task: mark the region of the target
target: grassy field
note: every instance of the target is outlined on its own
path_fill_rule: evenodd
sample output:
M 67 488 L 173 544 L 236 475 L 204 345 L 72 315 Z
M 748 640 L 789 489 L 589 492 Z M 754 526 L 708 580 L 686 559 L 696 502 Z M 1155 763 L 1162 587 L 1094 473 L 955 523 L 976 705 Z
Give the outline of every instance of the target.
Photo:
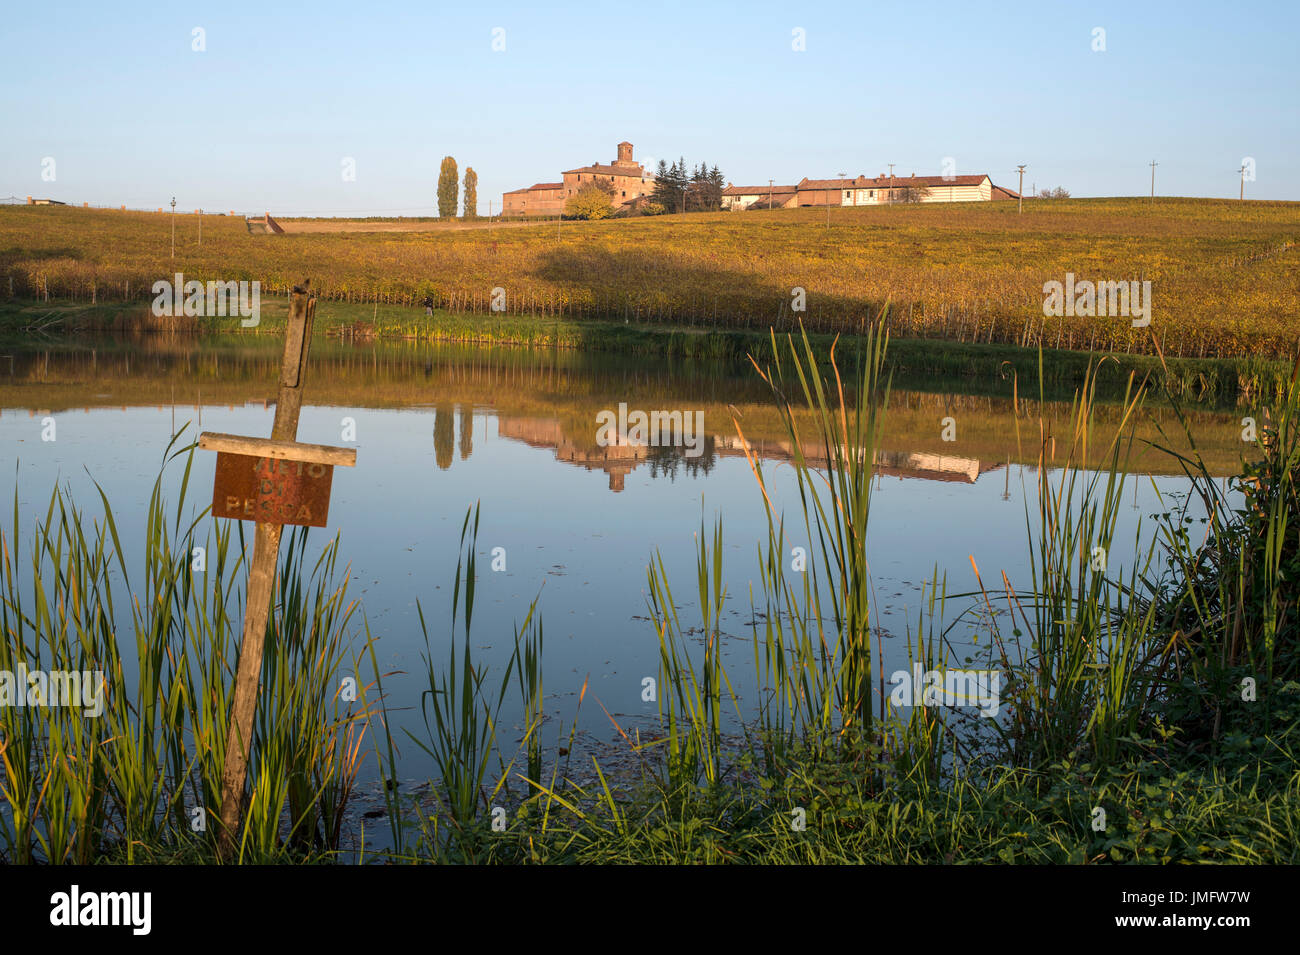
M 361 231 L 252 235 L 239 217 L 206 217 L 200 248 L 195 216 L 177 217 L 177 256 L 170 258 L 171 218 L 164 214 L 49 207 L 0 207 L 0 293 L 19 299 L 147 303 L 152 282 L 180 273 L 195 280 L 261 280 L 264 295 L 274 297 L 308 276 L 324 302 L 415 307 L 429 294 L 445 312 L 500 318 L 597 319 L 625 324 L 726 331 L 792 328 L 800 320 L 814 333 L 859 332 L 870 324 L 888 301 L 893 339 L 928 338 L 956 342 L 1141 353 L 1193 358 L 1288 357 L 1295 351 L 1300 271 L 1300 204 L 1181 199 L 1031 201 L 1019 216 L 1013 202 L 831 210 L 804 209 L 534 225 L 381 233 Z M 1152 281 L 1151 326 L 1137 329 L 1125 318 L 1043 317 L 1043 285 L 1069 274 L 1096 281 Z M 504 289 L 505 312 L 491 311 L 493 289 Z M 806 292 L 806 310 L 795 310 L 794 289 Z

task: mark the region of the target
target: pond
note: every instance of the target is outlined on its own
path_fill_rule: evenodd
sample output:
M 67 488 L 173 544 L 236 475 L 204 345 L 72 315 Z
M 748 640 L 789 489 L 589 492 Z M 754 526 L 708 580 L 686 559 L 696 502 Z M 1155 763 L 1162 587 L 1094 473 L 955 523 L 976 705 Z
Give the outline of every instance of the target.
M 438 664 L 450 646 L 451 588 L 466 509 L 480 503 L 479 574 L 472 643 L 488 666 L 504 666 L 514 633 L 535 597 L 545 627 L 546 714 L 565 735 L 574 718 L 592 747 L 615 738 L 611 717 L 624 727 L 652 719 L 657 706 L 642 699 L 643 677 L 658 675 L 660 645 L 647 613 L 647 563 L 660 552 L 687 628 L 698 621 L 695 536 L 722 520 L 728 601 L 724 613 L 725 659 L 743 708 L 754 692 L 750 595 L 768 533 L 763 499 L 735 424 L 762 467 L 775 507 L 787 515 L 787 544 L 808 549 L 787 439 L 768 389 L 751 365 L 638 359 L 560 351 L 384 343 L 351 345 L 322 339 L 313 345 L 298 440 L 358 448 L 357 466 L 335 470 L 327 529 L 311 531 L 311 553 L 338 534 L 351 587 L 374 636 L 398 736 L 404 727 L 419 735 L 424 645 L 416 604 L 424 610 Z M 0 491 L 7 509 L 15 493 L 26 533 L 42 517 L 56 481 L 92 516 L 99 510 L 96 481 L 111 502 L 131 565 L 139 565 L 148 496 L 175 430 L 270 435 L 279 355 L 275 341 L 163 337 L 81 340 L 0 355 Z M 1012 399 L 1010 381 L 893 383 L 872 497 L 868 555 L 885 674 L 909 667 L 908 650 L 936 573 L 950 596 L 979 590 L 973 564 L 990 590 L 1031 587 L 1026 497 L 1035 523 L 1041 417 L 1061 456 L 1068 441 L 1069 403 Z M 1139 420 L 1135 475 L 1126 488 L 1117 542 L 1149 541 L 1157 515 L 1180 503 L 1189 485 L 1172 456 L 1142 448 L 1142 439 L 1185 447 L 1178 420 L 1153 397 Z M 1240 414 L 1192 409 L 1186 417 L 1212 474 L 1237 474 L 1243 451 Z M 601 424 L 634 419 L 635 412 L 679 412 L 700 430 L 657 445 L 655 433 L 610 441 Z M 216 455 L 196 450 L 188 503 L 196 514 L 209 504 Z M 406 741 L 401 772 L 412 780 L 429 777 L 422 752 Z M 1113 433 L 1120 405 L 1111 402 L 1097 410 L 1097 434 Z M 955 649 L 972 648 L 974 626 L 950 633 Z M 182 468 L 171 466 L 164 486 L 174 502 Z M 953 598 L 949 621 L 976 600 Z M 1110 557 L 1117 570 L 1133 559 L 1128 550 Z

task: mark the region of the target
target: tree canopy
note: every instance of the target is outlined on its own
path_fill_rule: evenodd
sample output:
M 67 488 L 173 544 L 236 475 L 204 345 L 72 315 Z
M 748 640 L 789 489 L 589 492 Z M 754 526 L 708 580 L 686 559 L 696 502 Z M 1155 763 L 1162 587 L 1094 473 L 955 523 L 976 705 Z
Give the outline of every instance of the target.
M 574 195 L 565 200 L 564 215 L 571 218 L 592 220 L 605 218 L 611 215 L 613 190 L 609 183 L 603 180 L 593 180 L 583 184 Z
M 670 166 L 662 160 L 658 164 L 655 187 L 651 200 L 668 212 L 697 211 L 714 211 L 721 208 L 722 192 L 725 186 L 725 178 L 716 164 L 710 168 L 707 163 L 700 163 L 689 171 L 683 157 Z
M 893 201 L 897 203 L 918 203 L 923 201 L 932 194 L 930 188 L 923 185 L 908 184 L 894 188 Z

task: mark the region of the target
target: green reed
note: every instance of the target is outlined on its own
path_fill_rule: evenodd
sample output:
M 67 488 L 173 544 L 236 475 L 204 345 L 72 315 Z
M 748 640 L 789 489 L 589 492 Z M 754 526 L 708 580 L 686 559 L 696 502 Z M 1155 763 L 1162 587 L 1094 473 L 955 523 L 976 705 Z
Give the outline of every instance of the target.
M 804 330 L 798 347 L 793 336 L 786 336 L 788 361 L 771 333 L 771 366 L 765 369 L 751 358 L 756 370 L 771 391 L 791 446 L 809 562 L 798 587 L 789 585 L 784 567 L 786 542 L 783 518 L 776 516 L 758 457 L 746 453 L 766 506 L 769 534 L 761 581 L 767 608 L 761 666 L 764 682 L 775 690 L 777 706 L 766 728 L 781 737 L 785 717 L 800 720 L 800 731 L 826 740 L 834 729 L 844 738 L 873 739 L 873 678 L 870 587 L 866 542 L 875 454 L 883 427 L 890 385 L 885 369 L 888 335 L 882 326 L 872 326 L 864 335 L 856 373 L 845 385 L 832 344 L 825 362 L 820 360 Z M 812 434 L 801 433 L 801 418 L 813 419 Z M 809 455 L 822 455 L 826 464 L 813 464 Z
M 1154 595 L 1162 626 L 1174 635 L 1165 654 L 1171 668 L 1170 686 L 1191 684 L 1201 689 L 1195 698 L 1175 697 L 1170 715 L 1195 720 L 1205 715 L 1210 721 L 1203 732 L 1218 741 L 1225 714 L 1246 701 L 1243 682 L 1247 677 L 1268 686 L 1300 677 L 1300 648 L 1295 640 L 1296 592 L 1300 582 L 1300 552 L 1295 515 L 1300 512 L 1300 359 L 1283 391 L 1253 410 L 1242 422 L 1243 451 L 1254 443 L 1260 457 L 1243 464 L 1242 475 L 1229 481 L 1215 480 L 1204 463 L 1176 397 L 1169 396 L 1187 437 L 1188 453 L 1173 451 L 1167 438 L 1161 449 L 1176 459 L 1193 488 L 1182 506 L 1172 506 L 1160 532 L 1173 574 Z M 1267 726 L 1271 723 L 1275 694 L 1261 688 L 1257 693 Z M 1205 532 L 1192 534 L 1198 521 L 1186 513 L 1193 501 L 1200 505 Z
M 788 337 L 789 360 L 773 339 L 772 369 L 755 366 L 775 397 L 787 431 L 808 547 L 807 566 L 794 567 L 787 520 L 776 513 L 759 460 L 748 456 L 767 509 L 769 540 L 759 550 L 759 588 L 752 594 L 754 676 L 760 693 L 752 725 L 767 775 L 780 776 L 790 759 L 821 759 L 833 752 L 887 752 L 896 770 L 934 780 L 953 774 L 972 758 L 997 754 L 989 744 L 1000 741 L 1010 759 L 1034 766 L 1057 762 L 1084 748 L 1103 763 L 1118 759 L 1123 741 L 1150 725 L 1150 705 L 1163 686 L 1161 630 L 1155 600 L 1156 540 L 1137 522 L 1130 556 L 1116 530 L 1134 456 L 1134 427 L 1145 393 L 1130 376 L 1118 422 L 1100 434 L 1094 421 L 1099 376 L 1090 368 L 1062 433 L 1053 436 L 1041 420 L 1034 491 L 1025 490 L 1025 527 L 1032 560 L 1029 587 L 1018 590 L 1004 574 L 991 595 L 981 578 L 974 605 L 946 624 L 947 588 L 938 571 L 923 595 L 930 618 L 923 613 L 908 655 L 926 671 L 946 667 L 953 658 L 950 636 L 957 625 L 989 639 L 988 660 L 1005 678 L 1001 715 L 959 731 L 960 720 L 917 704 L 905 718 L 888 704 L 884 673 L 875 687 L 866 540 L 873 466 L 889 389 L 883 374 L 887 334 L 874 329 L 865 336 L 865 356 L 847 388 L 833 352 L 823 368 L 805 338 L 801 349 Z M 726 771 L 714 719 L 718 694 L 709 692 L 711 672 L 723 672 L 706 647 L 703 672 L 674 652 L 677 614 L 661 563 L 650 567 L 652 617 L 659 632 L 667 701 L 669 766 L 702 767 L 710 782 Z M 708 622 L 709 593 L 723 593 L 719 570 L 700 598 Z M 1103 464 L 1089 468 L 1099 444 Z M 873 718 L 873 695 L 879 696 L 879 716 Z M 721 550 L 720 530 L 712 547 Z
M 648 568 L 648 607 L 659 638 L 660 660 L 657 698 L 660 717 L 666 728 L 665 784 L 671 792 L 695 785 L 702 779 L 713 786 L 721 780 L 723 749 L 722 726 L 722 689 L 725 682 L 734 706 L 736 698 L 721 658 L 721 617 L 727 594 L 722 578 L 722 523 L 718 520 L 712 536 L 712 549 L 702 524 L 697 539 L 697 582 L 704 648 L 698 673 L 677 611 L 661 556 L 657 555 Z
M 426 647 L 424 658 L 428 689 L 421 692 L 421 708 L 426 734 L 425 740 L 406 732 L 432 758 L 439 777 L 440 792 L 447 805 L 453 827 L 463 833 L 476 821 L 480 804 L 488 806 L 507 782 L 513 757 L 508 765 L 502 760 L 496 784 L 489 789 L 484 788 L 488 770 L 494 756 L 499 756 L 497 732 L 500 710 L 513 678 L 519 678 L 528 726 L 526 737 L 530 779 L 540 779 L 541 761 L 538 733 L 541 721 L 541 657 L 542 635 L 540 620 L 534 629 L 535 600 L 515 634 L 515 649 L 494 689 L 487 685 L 487 667 L 475 666 L 470 638 L 477 580 L 476 544 L 479 524 L 479 506 L 468 509 L 462 526 L 459 558 L 456 566 L 450 629 L 454 635 L 459 618 L 462 590 L 464 594 L 463 648 L 458 661 L 456 641 L 452 639 L 447 666 L 440 671 L 435 667 L 422 607 L 416 603 Z
M 422 604 L 417 601 L 417 612 L 426 647 L 423 657 L 427 688 L 420 693 L 424 738 L 406 730 L 407 735 L 431 758 L 438 777 L 432 795 L 441 812 L 427 813 L 417 796 L 406 806 L 398 793 L 397 764 L 382 687 L 382 677 L 377 676 L 378 704 L 383 714 L 383 749 L 378 736 L 375 744 L 392 836 L 391 858 L 404 859 L 475 860 L 491 850 L 481 839 L 481 808 L 489 807 L 506 790 L 517 752 L 507 762 L 499 736 L 500 712 L 512 682 L 519 686 L 525 727 L 521 743 L 528 769 L 523 782 L 535 791 L 542 791 L 543 758 L 541 727 L 544 719 L 542 657 L 544 632 L 535 597 L 522 623 L 515 626 L 513 651 L 498 681 L 489 682 L 488 667 L 475 661 L 470 640 L 477 585 L 477 542 L 480 510 L 477 504 L 466 512 L 452 590 L 450 641 L 446 665 L 437 667 Z M 458 648 L 455 632 L 463 614 L 463 644 Z M 497 765 L 493 784 L 488 774 L 495 759 Z M 413 822 L 414 842 L 408 834 Z
M 101 488 L 102 516 L 92 517 L 71 504 L 69 493 L 56 486 L 31 538 L 31 558 L 25 575 L 15 567 L 13 549 L 24 538 L 16 494 L 12 532 L 0 532 L 0 669 L 100 671 L 103 712 L 93 716 L 74 706 L 0 706 L 0 848 L 8 861 L 90 862 L 108 853 L 129 862 L 155 850 L 209 852 L 217 815 L 222 764 L 246 566 L 243 543 L 217 521 L 200 537 L 207 510 L 187 518 L 186 500 L 195 446 L 178 447 L 178 434 L 168 447 L 146 509 L 142 565 L 130 568 L 112 508 Z M 355 741 L 369 715 L 342 699 L 330 682 L 349 652 L 343 637 L 350 614 L 343 584 L 333 584 L 338 542 L 334 540 L 309 576 L 301 571 L 306 534 L 292 534 L 271 622 L 241 859 L 276 857 L 285 838 L 330 851 L 338 846 L 340 818 L 357 770 Z M 174 513 L 163 499 L 163 473 L 178 459 L 184 466 Z
M 1020 591 L 1003 575 L 1002 599 L 1012 632 L 1004 642 L 1000 615 L 989 616 L 1008 676 L 1012 701 L 1008 736 L 1019 758 L 1035 764 L 1065 757 L 1086 742 L 1098 759 L 1114 759 L 1120 739 L 1136 730 L 1147 688 L 1140 669 L 1154 639 L 1154 616 L 1143 597 L 1155 554 L 1154 538 L 1144 549 L 1139 519 L 1126 580 L 1115 568 L 1119 561 L 1115 532 L 1133 454 L 1133 427 L 1144 397 L 1144 389 L 1130 381 L 1114 433 L 1095 435 L 1096 374 L 1090 372 L 1074 401 L 1060 441 L 1040 420 L 1040 452 L 1035 472 L 1036 494 L 1025 491 L 1025 526 L 1032 555 L 1030 591 Z M 1097 442 L 1102 442 L 1104 467 L 1090 470 L 1085 464 Z M 992 609 L 992 599 L 986 591 L 982 597 Z

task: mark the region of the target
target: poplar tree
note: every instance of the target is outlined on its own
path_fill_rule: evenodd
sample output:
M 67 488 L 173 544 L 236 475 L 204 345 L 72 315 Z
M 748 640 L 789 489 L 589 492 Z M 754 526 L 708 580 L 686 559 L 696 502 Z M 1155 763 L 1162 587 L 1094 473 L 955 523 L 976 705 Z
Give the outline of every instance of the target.
M 439 216 L 443 218 L 455 218 L 458 204 L 458 168 L 455 159 L 448 155 L 442 160 L 437 193 Z
M 464 182 L 463 216 L 467 219 L 474 219 L 478 218 L 477 203 L 477 173 L 470 167 L 466 167 Z

